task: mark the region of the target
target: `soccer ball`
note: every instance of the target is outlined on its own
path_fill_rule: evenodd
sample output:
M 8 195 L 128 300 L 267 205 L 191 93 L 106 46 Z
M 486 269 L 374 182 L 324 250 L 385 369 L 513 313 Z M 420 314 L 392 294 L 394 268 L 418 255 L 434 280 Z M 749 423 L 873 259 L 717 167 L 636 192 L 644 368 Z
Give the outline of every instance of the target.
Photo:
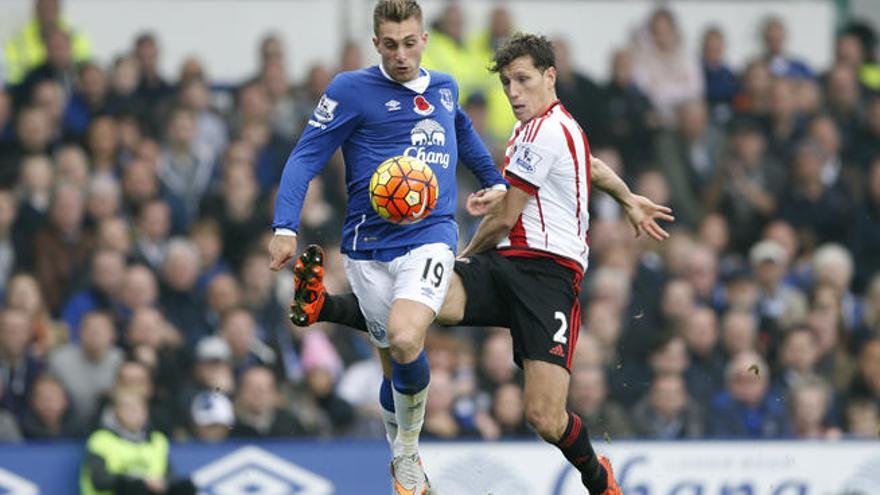
M 386 160 L 380 164 L 372 176 L 369 189 L 371 205 L 380 216 L 391 223 L 400 224 L 413 224 L 425 218 L 435 206 L 439 193 L 438 182 L 430 166 L 415 157 L 405 156 L 396 156 Z

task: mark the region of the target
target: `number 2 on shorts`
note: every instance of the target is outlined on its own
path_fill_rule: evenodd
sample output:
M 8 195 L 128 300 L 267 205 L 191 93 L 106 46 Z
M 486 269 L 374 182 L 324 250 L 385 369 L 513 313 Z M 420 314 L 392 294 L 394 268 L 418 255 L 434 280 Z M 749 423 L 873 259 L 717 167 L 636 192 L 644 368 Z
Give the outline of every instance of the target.
M 565 314 L 560 311 L 556 311 L 554 314 L 554 318 L 560 322 L 560 326 L 553 337 L 553 341 L 563 344 L 563 345 L 567 343 L 567 339 L 566 334 L 568 326 Z
M 444 268 L 442 264 L 438 262 L 434 265 L 433 270 L 431 270 L 432 258 L 427 258 L 425 266 L 421 279 L 424 280 L 428 280 L 430 274 L 433 272 L 433 280 L 429 281 L 436 288 L 440 286 L 444 272 Z

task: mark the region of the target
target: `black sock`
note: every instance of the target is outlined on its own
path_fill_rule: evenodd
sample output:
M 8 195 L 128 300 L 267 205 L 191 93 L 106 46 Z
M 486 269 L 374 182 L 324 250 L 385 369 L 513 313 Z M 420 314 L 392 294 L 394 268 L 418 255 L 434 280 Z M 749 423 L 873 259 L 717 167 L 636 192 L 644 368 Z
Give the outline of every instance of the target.
M 352 293 L 330 295 L 329 293 L 325 295 L 325 301 L 321 311 L 318 317 L 318 321 L 323 321 L 335 323 L 343 325 L 366 332 L 367 328 L 365 319 L 360 309 L 357 297 Z
M 607 490 L 607 474 L 605 468 L 600 464 L 589 439 L 588 432 L 580 417 L 573 413 L 569 412 L 568 424 L 560 440 L 556 444 L 566 458 L 581 474 L 583 483 L 587 487 L 591 494 L 599 494 Z

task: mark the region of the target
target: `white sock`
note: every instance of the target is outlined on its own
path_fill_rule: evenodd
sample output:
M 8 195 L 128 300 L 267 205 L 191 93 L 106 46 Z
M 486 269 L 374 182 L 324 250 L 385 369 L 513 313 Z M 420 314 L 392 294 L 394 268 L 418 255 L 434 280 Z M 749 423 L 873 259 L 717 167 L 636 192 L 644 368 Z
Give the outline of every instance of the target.
M 386 433 L 386 438 L 392 451 L 394 450 L 394 446 L 398 433 L 398 426 L 395 412 L 389 411 L 380 406 L 382 418 Z
M 426 388 L 414 395 L 406 395 L 393 388 L 393 395 L 396 411 L 395 415 L 397 420 L 397 436 L 393 446 L 394 456 L 418 454 L 418 440 L 424 421 L 426 406 L 428 387 Z

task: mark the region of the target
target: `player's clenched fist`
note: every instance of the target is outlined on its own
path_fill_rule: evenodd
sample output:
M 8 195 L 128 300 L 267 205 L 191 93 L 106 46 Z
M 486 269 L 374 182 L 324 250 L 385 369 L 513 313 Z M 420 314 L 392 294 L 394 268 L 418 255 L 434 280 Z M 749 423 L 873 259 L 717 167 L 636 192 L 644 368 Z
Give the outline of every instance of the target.
M 502 189 L 485 188 L 469 195 L 467 199 L 466 208 L 469 214 L 473 216 L 482 216 L 487 214 L 500 206 L 504 198 L 506 191 Z
M 297 245 L 297 237 L 290 235 L 275 235 L 269 243 L 270 267 L 274 272 L 280 270 L 295 256 Z

